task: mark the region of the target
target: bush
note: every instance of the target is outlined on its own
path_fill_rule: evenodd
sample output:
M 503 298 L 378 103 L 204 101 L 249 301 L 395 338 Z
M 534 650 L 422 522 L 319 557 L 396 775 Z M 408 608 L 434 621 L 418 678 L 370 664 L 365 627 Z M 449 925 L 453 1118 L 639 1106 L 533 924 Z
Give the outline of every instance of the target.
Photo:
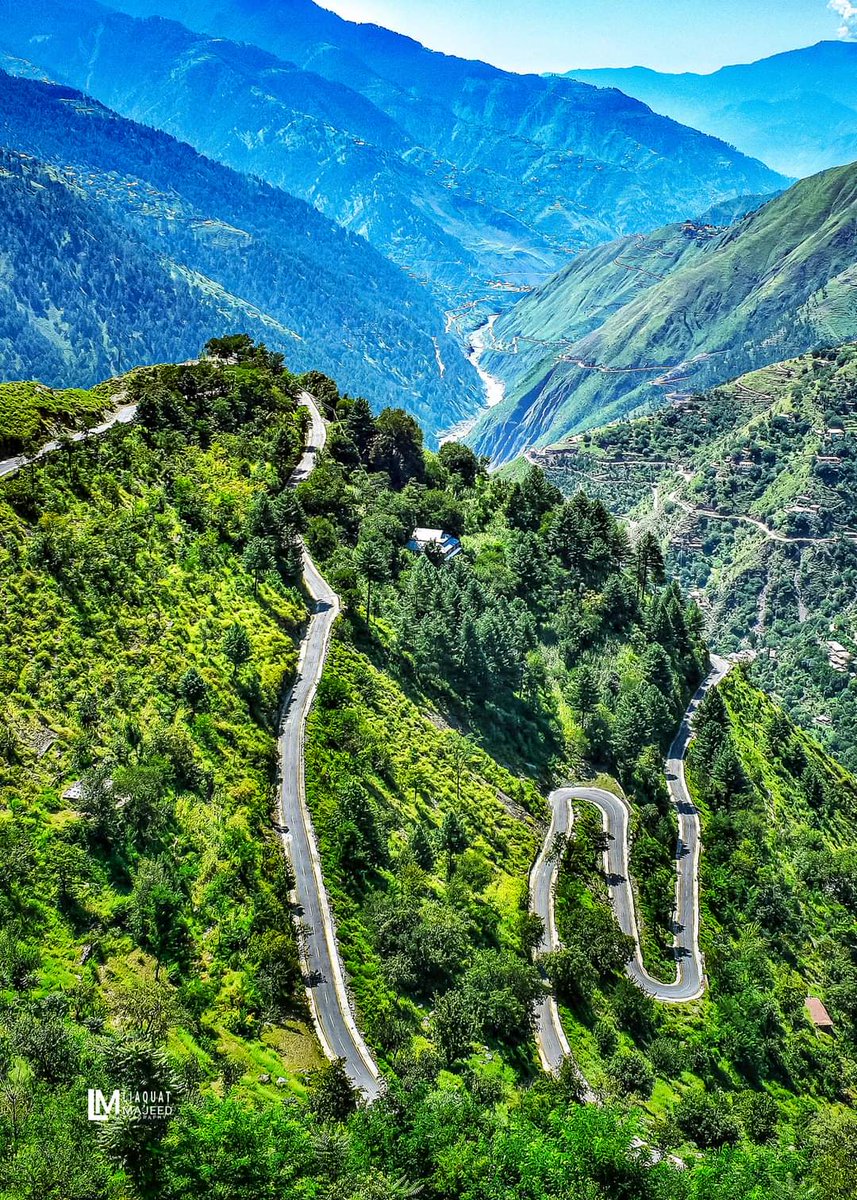
M 184 674 L 179 683 L 179 693 L 193 712 L 203 711 L 207 707 L 208 697 L 208 687 L 196 667 L 190 667 Z
M 658 1014 L 653 1000 L 628 978 L 623 978 L 618 981 L 613 993 L 613 1006 L 619 1025 L 627 1030 L 638 1040 L 645 1043 L 653 1036 L 658 1022 Z
M 645 1099 L 651 1095 L 654 1085 L 655 1077 L 648 1060 L 638 1051 L 618 1051 L 610 1060 L 608 1070 L 619 1092 L 624 1095 L 636 1094 Z
M 600 1019 L 594 1027 L 593 1032 L 600 1051 L 606 1057 L 613 1055 L 618 1048 L 619 1036 L 615 1025 L 608 1020 Z
M 767 1092 L 746 1092 L 740 1099 L 737 1106 L 746 1135 L 753 1142 L 762 1143 L 772 1140 L 776 1134 L 779 1117 L 779 1109 L 775 1100 Z
M 648 1052 L 653 1066 L 658 1074 L 668 1078 L 676 1078 L 686 1067 L 686 1057 L 683 1050 L 683 1046 L 671 1037 L 659 1036 L 652 1041 Z
M 716 1148 L 737 1143 L 740 1135 L 739 1125 L 733 1114 L 727 1097 L 720 1093 L 707 1093 L 697 1088 L 686 1092 L 674 1111 L 675 1121 L 683 1133 L 703 1149 Z

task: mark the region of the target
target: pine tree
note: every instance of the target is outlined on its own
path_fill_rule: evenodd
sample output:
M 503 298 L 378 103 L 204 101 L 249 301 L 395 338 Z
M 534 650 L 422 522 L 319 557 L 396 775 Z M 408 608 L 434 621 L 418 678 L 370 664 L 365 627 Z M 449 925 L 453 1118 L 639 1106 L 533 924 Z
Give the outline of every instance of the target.
M 364 536 L 358 543 L 354 552 L 355 566 L 366 582 L 366 614 L 367 624 L 371 623 L 371 606 L 372 584 L 386 582 L 391 577 L 389 548 L 378 537 Z
M 419 822 L 415 827 L 410 840 L 410 847 L 414 860 L 423 870 L 430 871 L 434 865 L 435 859 L 435 853 L 430 840 L 423 824 Z
M 347 434 L 356 447 L 361 460 L 366 463 L 376 429 L 375 421 L 369 403 L 361 397 L 357 397 L 353 402 L 344 423 Z
M 179 684 L 179 693 L 193 711 L 197 711 L 204 707 L 207 701 L 208 690 L 205 681 L 197 669 L 191 665 L 184 674 Z
M 440 833 L 440 845 L 448 854 L 452 858 L 463 852 L 467 848 L 468 841 L 465 829 L 455 812 L 449 811 L 445 814 Z
M 664 583 L 666 576 L 664 560 L 657 538 L 649 531 L 642 535 L 634 551 L 634 569 L 638 585 L 639 596 L 645 595 L 650 583 L 657 587 Z
M 243 626 L 235 621 L 227 630 L 222 643 L 222 649 L 225 656 L 233 665 L 233 676 L 237 675 L 238 668 L 251 658 L 251 647 L 249 637 Z
M 258 591 L 258 584 L 260 579 L 265 573 L 273 568 L 275 563 L 275 554 L 270 538 L 254 537 L 247 544 L 242 557 L 242 562 L 245 570 L 252 576 L 254 597 Z

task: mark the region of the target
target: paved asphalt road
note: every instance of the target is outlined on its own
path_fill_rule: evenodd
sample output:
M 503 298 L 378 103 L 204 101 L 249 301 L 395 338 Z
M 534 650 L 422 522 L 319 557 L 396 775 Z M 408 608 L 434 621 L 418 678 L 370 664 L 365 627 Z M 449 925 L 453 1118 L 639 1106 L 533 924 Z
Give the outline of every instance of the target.
M 337 948 L 336 932 L 323 880 L 318 848 L 305 799 L 303 760 L 305 724 L 323 668 L 333 624 L 339 612 L 339 602 L 303 549 L 304 581 L 315 606 L 302 644 L 296 681 L 284 706 L 280 734 L 282 837 L 296 876 L 295 896 L 305 934 L 300 939 L 310 1006 L 321 1045 L 329 1058 L 343 1058 L 350 1080 L 372 1100 L 381 1092 L 380 1077 L 376 1066 L 356 1026 L 347 993 L 344 972 Z M 326 427 L 311 395 L 302 392 L 300 402 L 309 410 L 311 421 L 307 447 L 292 476 L 293 486 L 307 479 L 326 440 Z M 99 426 L 73 434 L 70 440 L 78 442 L 107 431 L 115 425 L 133 421 L 137 405 L 121 405 Z M 30 458 L 22 456 L 0 461 L 0 478 L 13 475 L 18 469 L 59 449 L 62 443 L 52 440 Z
M 692 719 L 704 695 L 724 678 L 731 664 L 722 658 L 712 657 L 712 670 L 692 698 L 667 757 L 665 769 L 671 800 L 678 816 L 679 832 L 676 853 L 677 868 L 674 949 L 677 965 L 675 982 L 663 983 L 649 975 L 642 962 L 628 863 L 628 806 L 625 801 L 602 789 L 581 787 L 560 788 L 551 794 L 552 820 L 542 851 L 531 873 L 531 907 L 546 923 L 542 952 L 558 947 L 554 913 L 554 890 L 558 865 L 548 857 L 556 833 L 568 833 L 573 822 L 573 800 L 589 801 L 600 810 L 609 845 L 605 853 L 605 869 L 612 903 L 621 929 L 635 939 L 636 952 L 627 969 L 630 977 L 645 991 L 658 1001 L 680 1003 L 697 999 L 704 990 L 704 969 L 699 948 L 699 872 L 700 832 L 698 814 L 690 798 L 685 779 L 684 760 L 692 734 Z M 557 1070 L 569 1050 L 554 1001 L 550 998 L 541 1005 L 537 1015 L 537 1037 L 540 1057 L 545 1070 Z
M 370 1101 L 379 1095 L 381 1088 L 379 1071 L 355 1023 L 337 943 L 336 929 L 324 884 L 318 847 L 305 797 L 304 776 L 304 739 L 306 722 L 324 665 L 333 625 L 339 612 L 339 599 L 320 575 L 307 552 L 303 550 L 304 582 L 315 606 L 302 643 L 296 681 L 284 705 L 279 741 L 281 779 L 280 792 L 283 840 L 295 874 L 295 899 L 303 929 L 300 941 L 308 998 L 318 1038 L 328 1058 L 344 1058 L 345 1068 L 354 1086 L 361 1089 Z M 291 479 L 294 485 L 306 479 L 313 469 L 317 451 L 324 447 L 326 428 L 313 399 L 305 392 L 300 398 L 311 414 L 309 444 Z
M 557 834 L 569 834 L 573 818 L 571 800 L 555 801 L 557 793 L 553 793 L 551 823 L 540 853 L 532 869 L 530 877 L 530 908 L 544 920 L 545 932 L 537 952 L 545 953 L 558 948 L 559 942 L 555 920 L 554 891 L 560 862 L 550 855 Z M 572 1058 L 571 1049 L 562 1026 L 555 997 L 549 993 L 537 1005 L 535 1015 L 537 1048 L 543 1069 L 547 1072 L 557 1072 L 565 1059 Z M 596 1101 L 595 1094 L 581 1075 L 584 1099 L 588 1102 Z
M 68 436 L 67 441 L 80 442 L 105 432 L 116 425 L 130 423 L 136 416 L 137 406 L 132 403 L 118 406 L 102 424 L 90 429 L 76 432 Z M 64 442 L 53 440 L 43 445 L 33 456 L 18 456 L 0 461 L 0 478 L 11 476 L 24 466 L 43 458 L 59 449 Z M 114 399 L 121 399 L 121 392 Z
M 310 1006 L 321 1045 L 329 1058 L 343 1058 L 351 1082 L 371 1100 L 381 1093 L 380 1073 L 355 1023 L 337 944 L 336 930 L 324 884 L 317 843 L 305 798 L 303 753 L 306 720 L 321 676 L 340 602 L 303 549 L 304 581 L 315 606 L 301 648 L 297 677 L 283 709 L 279 741 L 281 776 L 280 796 L 283 840 L 295 874 L 295 897 L 304 933 L 300 940 Z M 569 832 L 573 819 L 573 799 L 586 800 L 600 809 L 609 841 L 604 860 L 610 893 L 621 929 L 636 939 L 636 953 L 627 971 L 645 991 L 662 1002 L 684 1002 L 699 998 L 704 988 L 704 971 L 699 947 L 698 872 L 700 837 L 698 816 L 686 786 L 683 761 L 692 735 L 691 720 L 704 694 L 727 674 L 730 663 L 713 657 L 712 670 L 691 701 L 666 761 L 667 782 L 678 820 L 675 950 L 678 971 L 674 983 L 661 983 L 648 974 L 642 962 L 628 870 L 628 808 L 625 801 L 599 788 L 563 788 L 551 793 L 552 820 L 545 843 L 531 873 L 531 906 L 546 922 L 542 952 L 558 947 L 553 898 L 558 864 L 549 857 L 555 834 Z M 536 1013 L 538 1050 L 544 1070 L 556 1070 L 570 1053 L 554 997 L 546 996 Z M 326 428 L 312 396 L 303 392 L 299 401 L 309 410 L 311 421 L 307 447 L 291 478 L 294 486 L 309 477 L 326 439 Z M 135 418 L 136 405 L 120 405 L 102 425 L 73 434 L 71 441 L 81 441 Z M 0 461 L 0 478 L 14 474 L 19 468 L 60 448 L 60 441 L 51 441 L 32 458 L 22 456 Z M 586 1099 L 595 1099 L 587 1084 Z

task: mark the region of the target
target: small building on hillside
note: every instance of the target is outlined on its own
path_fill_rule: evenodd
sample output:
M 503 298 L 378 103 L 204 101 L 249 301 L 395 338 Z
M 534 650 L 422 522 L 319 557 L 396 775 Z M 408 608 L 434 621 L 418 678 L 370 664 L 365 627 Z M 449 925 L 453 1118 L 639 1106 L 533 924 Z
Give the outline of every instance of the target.
M 433 529 L 417 527 L 407 544 L 407 549 L 414 553 L 422 553 L 431 548 L 435 555 L 439 555 L 442 561 L 449 561 L 458 555 L 462 549 L 460 541 L 452 535 L 440 529 Z
M 821 1000 L 816 997 L 811 996 L 806 999 L 806 1008 L 815 1027 L 819 1030 L 826 1033 L 832 1033 L 834 1028 L 832 1020 Z

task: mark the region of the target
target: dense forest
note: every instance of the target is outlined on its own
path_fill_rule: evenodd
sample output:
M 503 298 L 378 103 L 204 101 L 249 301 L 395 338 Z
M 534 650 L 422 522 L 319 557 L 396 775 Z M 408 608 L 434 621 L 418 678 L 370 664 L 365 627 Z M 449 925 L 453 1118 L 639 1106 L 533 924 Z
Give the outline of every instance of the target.
M 409 415 L 344 397 L 324 375 L 291 376 L 278 356 L 241 339 L 211 343 L 199 364 L 138 370 L 125 383 L 139 420 L 91 441 L 65 447 L 0 485 L 3 717 L 0 750 L 0 1196 L 44 1198 L 426 1197 L 703 1200 L 724 1196 L 843 1198 L 853 1194 L 853 872 L 854 782 L 738 673 L 705 705 L 690 770 L 705 824 L 702 886 L 709 994 L 690 1009 L 656 1009 L 623 975 L 630 948 L 614 922 L 598 865 L 599 829 L 584 805 L 561 857 L 559 916 L 564 948 L 545 962 L 532 961 L 542 931 L 527 910 L 527 873 L 544 834 L 545 790 L 560 780 L 593 778 L 633 800 L 632 859 L 649 968 L 668 974 L 676 827 L 664 791 L 661 758 L 706 661 L 699 611 L 668 578 L 654 537 L 631 541 L 598 500 L 560 494 L 537 468 L 515 483 L 489 476 L 471 450 L 452 443 L 431 454 Z M 273 827 L 277 715 L 308 609 L 299 578 L 300 536 L 345 602 L 308 730 L 306 784 L 359 1021 L 384 1067 L 385 1095 L 363 1108 L 338 1064 L 323 1065 L 309 1024 L 299 969 L 289 867 Z M 557 990 L 574 1054 L 604 1102 L 582 1105 L 576 1071 L 544 1076 L 534 1055 L 533 1010 L 548 981 Z M 85 1091 L 141 1079 L 171 1091 L 177 1112 L 161 1121 L 88 1123 Z M 307 483 L 285 487 L 305 436 L 298 389 L 315 393 L 331 422 L 328 446 Z M 443 527 L 464 547 L 452 560 L 406 548 L 415 526 Z M 825 1000 L 836 1024 L 835 1040 L 814 1033 L 801 1008 L 808 987 Z
M 188 281 L 174 276 L 147 248 L 107 215 L 96 210 L 50 168 L 20 153 L 0 148 L 0 217 L 5 231 L 4 251 L 7 267 L 0 282 L 0 334 L 5 380 L 37 377 L 53 387 L 92 386 L 109 374 L 118 374 L 137 363 L 186 359 L 206 338 L 210 331 L 246 318 L 239 305 L 223 298 L 222 305 L 196 291 Z
M 478 405 L 479 383 L 453 338 L 444 332 L 444 317 L 425 290 L 356 235 L 346 232 L 302 200 L 255 178 L 239 175 L 162 132 L 120 117 L 74 89 L 11 77 L 0 70 L 0 143 L 7 151 L 2 190 L 10 268 L 4 276 L 6 330 L 0 330 L 5 379 L 32 374 L 54 385 L 90 384 L 138 363 L 190 359 L 207 335 L 240 324 L 287 354 L 294 369 L 318 366 L 336 372 L 343 388 L 371 396 L 376 405 L 399 403 L 418 416 L 430 437 L 473 412 Z

